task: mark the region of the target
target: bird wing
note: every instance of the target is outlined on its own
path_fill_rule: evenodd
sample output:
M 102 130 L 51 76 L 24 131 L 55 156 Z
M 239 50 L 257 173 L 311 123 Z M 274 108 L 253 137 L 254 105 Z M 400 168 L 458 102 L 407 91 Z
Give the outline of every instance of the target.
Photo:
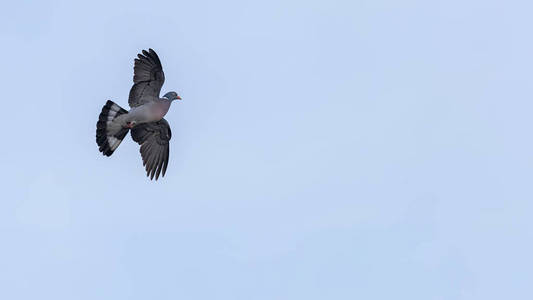
M 134 75 L 133 79 L 134 83 L 130 91 L 128 101 L 131 108 L 145 104 L 150 97 L 145 98 L 145 96 L 151 96 L 159 98 L 160 91 L 165 79 L 160 60 L 157 54 L 152 48 L 147 51 L 142 49 L 142 54 L 138 54 L 138 58 L 135 58 L 134 67 Z
M 142 123 L 133 127 L 131 131 L 131 135 L 134 141 L 141 145 L 140 151 L 147 174 L 150 178 L 152 180 L 155 174 L 156 181 L 162 171 L 162 176 L 164 176 L 168 165 L 169 155 L 169 142 L 171 138 L 171 132 L 169 124 L 165 119 L 161 119 L 160 121 L 148 123 Z

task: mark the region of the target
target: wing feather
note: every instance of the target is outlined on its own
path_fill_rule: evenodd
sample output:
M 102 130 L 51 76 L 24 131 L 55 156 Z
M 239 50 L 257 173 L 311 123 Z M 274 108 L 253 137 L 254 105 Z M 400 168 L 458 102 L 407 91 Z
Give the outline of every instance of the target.
M 140 151 L 147 175 L 151 180 L 155 177 L 157 181 L 160 175 L 164 177 L 167 169 L 169 157 L 169 142 L 171 138 L 171 132 L 169 124 L 165 119 L 161 119 L 160 121 L 140 124 L 132 128 L 131 134 L 134 141 L 141 145 Z
M 161 63 L 159 57 L 153 49 L 149 49 L 148 51 L 142 49 L 142 54 L 137 54 L 138 58 L 134 59 L 134 76 L 133 78 L 134 84 L 130 90 L 128 104 L 129 102 L 130 107 L 135 107 L 143 104 L 148 100 L 154 97 L 159 98 L 160 91 L 165 79 Z

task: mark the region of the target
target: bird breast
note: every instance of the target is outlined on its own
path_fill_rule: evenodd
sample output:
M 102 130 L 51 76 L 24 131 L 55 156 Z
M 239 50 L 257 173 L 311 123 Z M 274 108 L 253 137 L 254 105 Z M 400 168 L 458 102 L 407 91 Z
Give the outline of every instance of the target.
M 132 108 L 128 114 L 126 119 L 123 121 L 128 122 L 134 122 L 138 124 L 143 123 L 155 122 L 161 120 L 165 116 L 168 111 L 170 106 L 170 102 L 166 103 L 162 101 L 156 101 L 140 106 Z
M 155 120 L 153 121 L 158 121 L 162 119 L 166 114 L 168 111 L 170 107 L 170 101 L 157 101 L 152 105 L 151 110 L 152 115 Z

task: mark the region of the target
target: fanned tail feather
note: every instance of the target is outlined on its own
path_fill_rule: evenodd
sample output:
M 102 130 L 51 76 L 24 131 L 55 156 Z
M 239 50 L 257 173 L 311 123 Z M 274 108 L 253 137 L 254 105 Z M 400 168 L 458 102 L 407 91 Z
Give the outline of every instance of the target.
M 128 113 L 128 112 L 112 101 L 108 100 L 102 109 L 97 123 L 96 136 L 96 141 L 99 147 L 99 150 L 102 154 L 110 157 L 120 144 L 130 129 L 119 126 L 111 126 L 114 120 L 119 116 Z

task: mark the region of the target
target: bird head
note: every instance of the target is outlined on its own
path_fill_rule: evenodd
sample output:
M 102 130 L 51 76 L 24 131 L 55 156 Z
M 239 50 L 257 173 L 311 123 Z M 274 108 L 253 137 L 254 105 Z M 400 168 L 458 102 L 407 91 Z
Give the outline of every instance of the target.
M 172 101 L 175 100 L 182 100 L 180 96 L 177 96 L 179 95 L 175 92 L 173 91 L 166 93 L 163 97 L 167 99 Z

